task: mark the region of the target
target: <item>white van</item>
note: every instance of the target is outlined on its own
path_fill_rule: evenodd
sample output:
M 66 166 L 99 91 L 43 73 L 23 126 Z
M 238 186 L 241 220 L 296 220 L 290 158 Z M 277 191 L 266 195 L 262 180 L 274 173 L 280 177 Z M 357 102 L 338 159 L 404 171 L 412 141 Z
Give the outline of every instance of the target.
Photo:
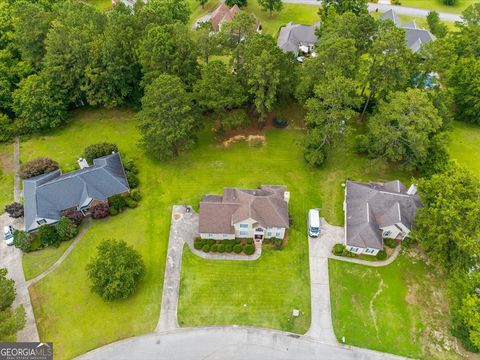
M 317 209 L 310 209 L 308 213 L 308 233 L 310 237 L 318 237 L 320 233 L 320 225 L 319 210 Z

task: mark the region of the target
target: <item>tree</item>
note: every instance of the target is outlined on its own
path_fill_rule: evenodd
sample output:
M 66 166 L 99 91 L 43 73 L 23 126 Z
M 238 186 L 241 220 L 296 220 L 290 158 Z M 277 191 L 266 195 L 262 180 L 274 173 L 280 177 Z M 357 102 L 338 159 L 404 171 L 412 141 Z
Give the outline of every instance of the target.
M 343 14 L 347 12 L 350 12 L 356 15 L 361 15 L 368 14 L 368 8 L 366 0 L 322 0 L 322 6 L 319 11 L 323 18 L 326 14 L 326 16 L 334 10 L 338 14 Z
M 23 305 L 13 310 L 12 305 L 15 299 L 16 293 L 13 279 L 7 279 L 7 269 L 3 268 L 0 268 L 0 340 L 5 341 L 10 337 L 23 328 L 26 322 L 25 318 L 26 316 Z
M 115 152 L 116 153 L 118 152 L 118 148 L 116 144 L 105 142 L 95 143 L 88 146 L 84 149 L 82 156 L 89 164 L 92 164 L 94 159 L 109 155 Z
M 225 110 L 237 107 L 243 104 L 246 100 L 243 88 L 238 82 L 235 75 L 231 73 L 225 64 L 220 61 L 212 61 L 202 68 L 201 77 L 195 84 L 193 90 L 195 99 L 199 106 L 203 110 L 212 110 L 218 115 Z
M 269 12 L 271 18 L 273 10 L 278 12 L 281 11 L 283 7 L 283 3 L 282 0 L 258 0 L 259 5 L 266 11 L 270 11 Z
M 105 202 L 101 202 L 95 205 L 91 208 L 92 216 L 95 219 L 101 219 L 106 218 L 109 214 L 109 208 L 108 204 L 104 203 Z
M 18 126 L 22 132 L 28 133 L 35 132 L 40 130 L 56 128 L 65 123 L 68 117 L 67 108 L 67 101 L 63 96 L 61 91 L 58 91 L 48 79 L 42 75 L 30 75 L 29 77 L 21 81 L 18 88 L 13 94 L 13 109 L 17 117 Z
M 442 0 L 445 5 L 450 6 L 454 6 L 457 2 L 457 0 Z
M 0 312 L 8 308 L 12 305 L 16 295 L 16 291 L 14 285 L 15 281 L 11 279 L 7 279 L 6 275 L 8 273 L 6 268 L 0 268 Z
M 139 47 L 138 56 L 144 76 L 142 85 L 146 86 L 156 79 L 160 75 L 164 73 L 177 76 L 186 84 L 190 86 L 194 83 L 198 76 L 198 68 L 197 59 L 198 55 L 195 43 L 192 39 L 190 31 L 183 25 L 179 24 L 172 24 L 174 25 L 153 26 L 149 28 L 146 35 L 141 41 Z
M 80 211 L 74 209 L 70 209 L 68 210 L 63 212 L 62 215 L 68 218 L 73 221 L 73 222 L 77 227 L 80 226 L 83 220 L 84 216 Z
M 36 158 L 29 161 L 21 165 L 19 174 L 22 179 L 26 179 L 40 175 L 49 173 L 60 168 L 57 162 L 48 158 L 40 157 L 41 158 Z
M 223 42 L 227 44 L 230 48 L 234 49 L 239 43 L 249 37 L 255 35 L 257 28 L 257 21 L 255 17 L 252 13 L 245 11 L 236 14 L 231 22 L 224 23 L 221 28 L 220 35 L 223 39 Z
M 155 158 L 162 159 L 178 156 L 180 152 L 192 146 L 194 142 L 194 133 L 196 126 L 190 97 L 185 90 L 184 86 L 179 78 L 171 75 L 163 74 L 146 87 L 144 96 L 142 99 L 142 109 L 138 114 L 138 118 L 140 122 L 139 128 L 141 135 L 141 144 L 150 156 Z
M 447 26 L 440 21 L 440 18 L 438 12 L 434 11 L 430 11 L 427 16 L 427 22 L 430 30 L 435 36 L 440 38 L 445 36 L 447 34 L 448 30 Z
M 9 141 L 13 138 L 16 131 L 15 130 L 14 124 L 8 116 L 4 114 L 0 113 L 0 143 L 3 142 L 7 142 Z
M 205 4 L 209 1 L 207 0 L 198 0 L 203 10 L 205 8 Z
M 15 230 L 14 233 L 14 238 L 13 245 L 24 252 L 30 252 L 32 249 L 32 238 L 29 233 L 19 230 Z
M 238 7 L 243 7 L 247 5 L 247 0 L 227 0 L 225 1 L 228 6 L 231 7 L 235 5 L 240 6 Z
M 459 311 L 459 316 L 461 316 L 465 324 L 468 329 L 469 334 L 469 338 L 473 345 L 478 349 L 480 349 L 480 296 L 475 293 L 473 294 L 468 294 L 465 298 L 461 300 L 461 307 Z
M 304 150 L 305 158 L 310 165 L 321 166 L 326 159 L 328 151 L 337 137 L 341 136 L 345 133 L 347 126 L 347 122 L 353 119 L 356 114 L 355 107 L 359 105 L 359 99 L 356 93 L 356 84 L 354 80 L 346 78 L 335 73 L 327 74 L 325 82 L 319 84 L 315 87 L 314 96 L 306 101 L 306 107 L 307 113 L 305 121 L 308 130 Z
M 368 95 L 360 118 L 363 120 L 371 100 L 378 97 L 382 100 L 390 92 L 406 88 L 411 77 L 413 68 L 411 51 L 406 46 L 404 30 L 395 26 L 392 22 L 380 21 L 377 33 L 373 41 L 367 56 L 362 58 L 360 69 L 360 73 L 363 80 L 363 85 L 361 95 L 363 96 L 368 88 Z
M 74 238 L 78 233 L 78 229 L 75 223 L 70 219 L 68 217 L 62 216 L 59 222 L 58 222 L 56 226 L 57 232 L 61 241 L 66 241 Z
M 142 6 L 136 14 L 138 18 L 138 22 L 143 29 L 147 29 L 151 25 L 164 25 L 178 23 L 186 25 L 188 23 L 190 16 L 190 6 L 183 0 L 150 0 L 143 6 Z
M 60 238 L 58 233 L 55 227 L 51 225 L 41 225 L 38 231 L 38 235 L 37 235 L 40 239 L 41 243 L 45 246 L 49 246 L 51 245 L 58 246 L 60 241 Z
M 213 27 L 211 22 L 203 22 L 195 32 L 194 35 L 195 42 L 200 55 L 207 64 L 208 64 L 211 55 L 213 55 L 219 52 L 220 41 L 218 33 L 213 33 Z
M 461 58 L 455 66 L 453 72 L 450 82 L 450 84 L 453 88 L 453 95 L 456 106 L 456 119 L 479 124 L 480 124 L 480 83 L 478 80 L 480 77 L 480 59 L 477 57 L 468 57 L 466 58 Z
M 123 241 L 109 240 L 104 240 L 97 248 L 97 254 L 90 262 L 86 268 L 89 279 L 91 282 L 91 290 L 102 297 L 105 301 L 110 301 L 127 298 L 134 293 L 145 273 L 145 267 L 142 259 L 139 253 Z
M 399 91 L 391 94 L 388 100 L 380 103 L 376 114 L 371 117 L 367 125 L 369 142 L 368 149 L 370 155 L 383 157 L 391 161 L 399 162 L 411 169 L 418 169 L 431 174 L 444 166 L 447 158 L 446 145 L 446 136 L 444 132 L 443 123 L 441 118 L 428 95 L 420 89 L 409 89 L 405 92 Z M 439 160 L 440 164 L 431 164 L 432 159 Z
M 474 3 L 469 6 L 463 11 L 462 16 L 464 22 L 467 26 L 472 25 L 480 25 L 480 3 Z

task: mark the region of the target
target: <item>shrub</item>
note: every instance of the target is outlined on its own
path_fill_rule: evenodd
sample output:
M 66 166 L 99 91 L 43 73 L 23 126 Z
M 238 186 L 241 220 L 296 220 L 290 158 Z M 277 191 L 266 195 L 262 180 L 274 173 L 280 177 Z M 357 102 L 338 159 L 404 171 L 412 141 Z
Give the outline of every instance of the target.
M 230 253 L 231 253 L 233 249 L 233 245 L 228 243 L 226 244 L 225 245 L 225 252 Z
M 220 253 L 224 253 L 225 251 L 225 244 L 218 244 L 217 247 L 217 251 Z
M 114 208 L 120 212 L 123 208 L 125 208 L 127 205 L 125 198 L 122 196 L 117 194 L 113 196 L 108 199 L 109 206 Z
M 2 321 L 6 320 L 5 311 L 10 308 L 14 301 L 16 296 L 15 281 L 12 279 L 7 278 L 8 270 L 5 268 L 0 268 L 0 312 L 2 312 Z M 4 336 L 3 332 L 5 328 L 2 323 L 2 336 Z
M 241 244 L 241 239 L 235 239 L 234 242 L 234 244 Z
M 68 218 L 74 222 L 76 226 L 80 226 L 81 222 L 82 223 L 84 216 L 81 212 L 73 209 L 63 212 L 63 216 L 67 217 Z
M 107 217 L 109 214 L 109 206 L 105 203 L 101 202 L 91 208 L 92 217 L 95 219 L 101 219 Z
M 236 110 L 225 113 L 222 122 L 224 129 L 229 130 L 235 130 L 241 128 L 247 127 L 249 126 L 251 122 L 244 110 Z
M 9 141 L 13 138 L 15 131 L 15 127 L 13 121 L 12 121 L 5 115 L 0 113 L 0 142 L 5 142 Z
M 126 197 L 125 200 L 125 202 L 128 208 L 136 208 L 138 205 L 138 203 L 130 197 Z
M 384 244 L 390 248 L 395 248 L 397 244 L 397 241 L 394 239 L 389 238 L 385 238 L 384 240 Z
M 218 250 L 218 246 L 220 245 L 216 244 L 214 244 L 210 247 L 210 251 L 213 252 L 217 252 Z
M 138 178 L 135 174 L 130 172 L 126 172 L 126 176 L 129 186 L 131 189 L 135 189 L 139 184 L 139 180 Z
M 112 154 L 112 152 L 118 152 L 118 150 L 117 145 L 111 143 L 103 142 L 102 143 L 98 143 L 92 144 L 86 147 L 83 152 L 83 158 L 90 164 L 92 164 L 93 160 L 97 158 Z
M 43 225 L 39 228 L 38 232 L 38 236 L 40 239 L 41 243 L 45 246 L 49 246 L 51 245 L 58 246 L 60 242 L 60 237 L 55 227 L 51 225 Z
M 114 208 L 109 208 L 109 213 L 111 216 L 115 216 L 118 215 L 118 210 Z
M 252 243 L 253 245 L 253 239 L 250 238 L 246 240 L 246 243 L 251 245 Z
M 145 267 L 142 259 L 139 253 L 123 241 L 105 240 L 97 247 L 97 254 L 86 267 L 87 273 L 91 283 L 91 290 L 102 297 L 105 301 L 110 301 L 118 299 L 124 299 L 131 295 L 136 289 L 140 280 L 142 279 L 145 273 Z
M 272 243 L 275 249 L 277 250 L 281 250 L 283 247 L 283 239 L 275 238 L 273 238 L 272 241 Z
M 70 219 L 64 216 L 62 216 L 56 227 L 57 232 L 61 241 L 66 241 L 71 239 L 75 237 L 78 233 L 78 229 L 74 222 Z
M 362 134 L 355 136 L 354 148 L 356 153 L 362 154 L 367 153 L 369 148 L 369 140 L 367 136 Z
M 37 236 L 32 236 L 31 247 L 30 251 L 35 251 L 39 249 L 43 246 L 39 237 Z
M 203 252 L 208 253 L 210 250 L 210 246 L 209 244 L 205 244 L 204 246 L 203 244 L 202 250 Z
M 337 243 L 339 244 L 335 244 L 332 251 L 334 255 L 341 256 L 343 255 L 346 250 L 347 252 L 347 250 L 344 244 Z
M 253 245 L 249 244 L 247 244 L 244 248 L 243 250 L 246 255 L 252 255 L 255 251 L 255 249 Z
M 376 255 L 376 258 L 379 260 L 385 260 L 387 258 L 387 254 L 384 250 L 380 250 Z
M 211 239 L 207 239 L 206 243 L 210 246 L 211 246 L 216 243 L 215 240 Z
M 239 254 L 241 251 L 242 253 L 243 248 L 242 245 L 238 244 L 236 244 L 233 248 L 233 252 Z
M 24 208 L 22 204 L 15 202 L 5 206 L 5 212 L 7 212 L 11 218 L 19 218 L 24 216 Z
M 197 250 L 201 250 L 203 246 L 201 239 L 195 239 L 194 244 L 194 248 Z
M 13 234 L 14 238 L 13 243 L 15 247 L 23 251 L 24 252 L 28 252 L 32 251 L 32 236 L 28 233 L 24 231 L 18 230 L 14 230 Z
M 124 159 L 123 162 L 124 170 L 129 173 L 136 174 L 138 174 L 138 169 L 132 159 Z
M 57 162 L 45 157 L 40 157 L 27 162 L 21 165 L 20 172 L 19 174 L 22 179 L 26 179 L 40 175 L 49 173 L 60 168 Z
M 141 194 L 139 190 L 137 189 L 132 189 L 130 193 L 130 197 L 137 202 L 139 202 L 141 199 Z

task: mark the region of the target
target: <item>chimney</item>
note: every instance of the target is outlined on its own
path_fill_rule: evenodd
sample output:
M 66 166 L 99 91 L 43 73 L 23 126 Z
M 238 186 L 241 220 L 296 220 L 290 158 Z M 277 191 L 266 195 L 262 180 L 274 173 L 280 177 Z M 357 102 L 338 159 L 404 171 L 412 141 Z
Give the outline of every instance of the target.
M 78 165 L 79 165 L 80 169 L 88 168 L 89 166 L 87 161 L 83 158 L 79 158 L 77 161 Z
M 407 193 L 409 195 L 415 195 L 417 192 L 417 186 L 414 184 L 412 184 L 408 190 Z
M 284 193 L 284 201 L 288 203 L 290 199 L 290 192 L 286 191 Z

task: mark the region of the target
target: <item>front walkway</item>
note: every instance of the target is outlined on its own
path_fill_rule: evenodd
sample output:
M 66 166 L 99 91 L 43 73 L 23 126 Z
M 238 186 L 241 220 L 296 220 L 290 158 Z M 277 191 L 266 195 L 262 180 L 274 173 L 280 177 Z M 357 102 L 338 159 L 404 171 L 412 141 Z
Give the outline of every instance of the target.
M 401 245 L 397 245 L 397 246 L 394 251 L 388 259 L 381 261 L 371 261 L 359 259 L 340 256 L 337 256 L 331 253 L 329 256 L 332 259 L 363 265 L 375 267 L 381 267 L 386 266 L 390 264 L 397 258 L 400 253 L 401 247 Z

